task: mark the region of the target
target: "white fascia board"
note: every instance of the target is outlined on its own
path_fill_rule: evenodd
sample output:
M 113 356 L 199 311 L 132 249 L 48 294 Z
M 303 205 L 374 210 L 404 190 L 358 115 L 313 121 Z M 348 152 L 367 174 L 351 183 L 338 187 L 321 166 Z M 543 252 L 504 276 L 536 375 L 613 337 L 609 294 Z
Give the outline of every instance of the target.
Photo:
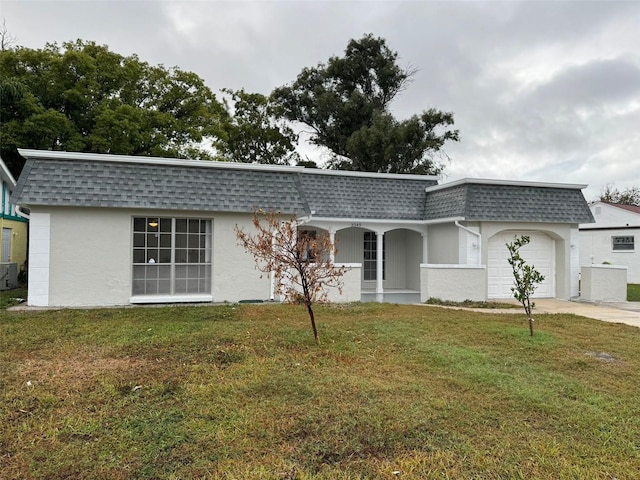
M 303 167 L 283 166 L 263 165 L 203 160 L 190 160 L 171 158 L 122 155 L 104 154 L 77 152 L 48 151 L 25 149 L 17 149 L 22 157 L 29 159 L 91 161 L 102 161 L 120 163 L 127 163 L 180 166 L 189 167 L 220 168 L 228 169 L 247 170 L 276 171 L 286 171 L 290 172 L 303 170 Z
M 386 219 L 375 219 L 353 218 L 327 217 L 318 217 L 313 215 L 305 217 L 307 223 L 318 222 L 324 222 L 338 224 L 366 223 L 379 224 L 388 224 L 392 223 L 396 224 L 417 225 L 425 225 L 445 223 L 452 223 L 456 221 L 464 221 L 466 217 L 451 217 L 439 219 L 427 220 L 403 220 L 390 218 Z
M 333 175 L 336 176 L 352 176 L 368 178 L 383 178 L 400 179 L 423 180 L 430 180 L 437 181 L 439 177 L 431 175 L 403 174 L 389 173 L 369 172 L 338 170 L 319 169 L 309 168 L 304 168 L 302 171 L 306 174 Z
M 429 187 L 426 187 L 425 192 L 432 192 L 466 184 L 478 184 L 502 186 L 524 186 L 550 188 L 559 188 L 580 190 L 587 188 L 588 184 L 574 184 L 545 182 L 534 182 L 511 180 L 488 179 L 464 178 L 462 179 Z
M 28 159 L 91 161 L 104 161 L 109 162 L 180 166 L 243 170 L 283 172 L 294 172 L 318 175 L 341 176 L 350 176 L 374 178 L 437 180 L 435 176 L 404 174 L 349 171 L 306 168 L 298 166 L 268 165 L 208 160 L 190 160 L 171 158 L 105 154 L 24 149 L 17 149 L 21 156 Z
M 4 181 L 8 183 L 13 187 L 15 187 L 17 183 L 6 165 L 2 160 L 0 157 L 0 178 Z

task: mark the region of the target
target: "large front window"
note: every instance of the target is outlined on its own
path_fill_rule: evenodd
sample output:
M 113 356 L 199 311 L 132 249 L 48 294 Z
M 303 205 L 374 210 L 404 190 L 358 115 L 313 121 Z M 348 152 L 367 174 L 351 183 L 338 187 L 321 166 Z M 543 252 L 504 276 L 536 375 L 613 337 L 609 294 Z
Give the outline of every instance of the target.
M 136 217 L 133 220 L 133 295 L 166 295 L 209 294 L 211 290 L 211 254 L 212 232 L 211 220 L 179 218 Z

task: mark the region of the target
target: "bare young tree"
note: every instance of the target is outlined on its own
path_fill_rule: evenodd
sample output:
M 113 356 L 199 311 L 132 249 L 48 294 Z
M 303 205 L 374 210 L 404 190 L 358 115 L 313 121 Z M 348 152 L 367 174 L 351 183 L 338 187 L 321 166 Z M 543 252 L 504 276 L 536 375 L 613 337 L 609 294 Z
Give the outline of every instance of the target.
M 310 319 L 315 341 L 319 344 L 318 334 L 312 304 L 327 300 L 327 288 L 336 288 L 342 293 L 343 282 L 342 277 L 347 271 L 348 267 L 337 267 L 331 259 L 335 253 L 335 247 L 327 233 L 308 232 L 301 229 L 298 221 L 293 217 L 284 220 L 275 212 L 264 212 L 260 210 L 254 214 L 253 223 L 256 234 L 248 233 L 236 224 L 234 231 L 239 242 L 245 250 L 253 255 L 257 269 L 263 274 L 273 274 L 275 279 L 275 293 L 282 296 L 289 302 L 303 302 Z
M 3 17 L 0 27 L 0 51 L 4 51 L 9 49 L 16 43 L 17 37 L 9 32 L 6 26 L 6 21 Z

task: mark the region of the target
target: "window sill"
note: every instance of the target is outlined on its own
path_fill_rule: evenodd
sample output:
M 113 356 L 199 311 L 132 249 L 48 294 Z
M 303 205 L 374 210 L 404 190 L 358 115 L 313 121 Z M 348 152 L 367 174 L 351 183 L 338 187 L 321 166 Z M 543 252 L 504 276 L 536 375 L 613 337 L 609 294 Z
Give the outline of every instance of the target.
M 181 295 L 139 295 L 130 297 L 130 303 L 135 304 L 169 303 L 206 303 L 214 301 L 212 295 L 204 294 L 185 294 Z

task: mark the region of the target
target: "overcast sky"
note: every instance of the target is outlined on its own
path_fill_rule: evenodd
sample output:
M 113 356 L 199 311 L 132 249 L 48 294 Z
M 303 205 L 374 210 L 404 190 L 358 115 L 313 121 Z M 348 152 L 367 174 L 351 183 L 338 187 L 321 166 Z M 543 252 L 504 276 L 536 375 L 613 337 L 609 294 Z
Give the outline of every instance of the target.
M 445 148 L 452 161 L 445 167 L 449 180 L 472 177 L 590 184 L 584 195 L 592 201 L 607 183 L 621 189 L 640 185 L 640 1 L 547 1 L 513 2 L 481 1 L 282 1 L 88 0 L 62 1 L 0 0 L 0 14 L 19 45 L 40 49 L 45 43 L 81 39 L 108 45 L 111 50 L 125 55 L 135 53 L 148 63 L 179 67 L 199 74 L 211 89 L 232 88 L 269 94 L 273 88 L 293 81 L 304 66 L 313 66 L 343 52 L 349 40 L 369 33 L 386 38 L 389 47 L 399 53 L 401 65 L 418 69 L 411 84 L 391 105 L 396 116 L 403 119 L 430 107 L 453 112 L 462 140 Z M 307 146 L 303 151 L 316 159 L 322 153 Z

